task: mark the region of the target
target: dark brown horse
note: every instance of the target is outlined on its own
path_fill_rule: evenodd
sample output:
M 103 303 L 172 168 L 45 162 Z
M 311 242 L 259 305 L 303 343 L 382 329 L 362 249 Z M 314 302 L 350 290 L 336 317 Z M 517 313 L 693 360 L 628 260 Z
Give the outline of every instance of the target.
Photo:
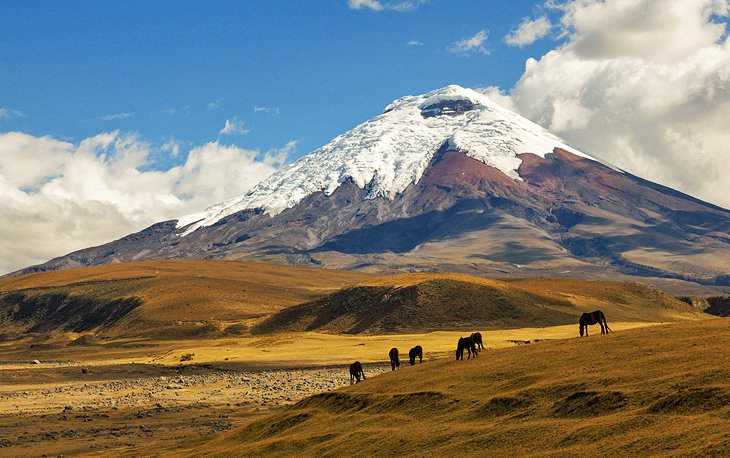
M 359 361 L 355 361 L 355 362 L 351 364 L 349 369 L 350 375 L 350 384 L 352 385 L 356 378 L 356 383 L 359 383 L 361 376 L 364 381 L 365 377 L 361 363 Z
M 399 352 L 397 348 L 392 348 L 389 353 L 390 363 L 391 361 L 391 366 L 393 371 L 400 367 L 399 354 Z
M 417 356 L 419 359 L 419 363 L 422 363 L 423 353 L 422 347 L 418 345 L 410 349 L 409 354 L 409 361 L 411 366 L 415 365 L 415 360 Z
M 480 332 L 474 332 L 476 333 L 472 333 L 470 337 L 472 338 L 478 350 L 483 350 L 484 348 L 483 343 L 482 336 Z
M 601 328 L 601 334 L 607 334 L 610 330 L 607 324 L 605 316 L 603 312 L 599 310 L 589 313 L 583 313 L 579 320 L 580 336 L 583 337 L 585 328 L 585 336 L 588 336 L 588 326 L 591 325 L 599 324 Z
M 478 351 L 475 344 L 474 340 L 471 336 L 469 337 L 463 337 L 459 339 L 456 352 L 456 360 L 463 360 L 463 353 L 466 348 L 469 360 L 473 355 L 475 359 L 478 355 Z

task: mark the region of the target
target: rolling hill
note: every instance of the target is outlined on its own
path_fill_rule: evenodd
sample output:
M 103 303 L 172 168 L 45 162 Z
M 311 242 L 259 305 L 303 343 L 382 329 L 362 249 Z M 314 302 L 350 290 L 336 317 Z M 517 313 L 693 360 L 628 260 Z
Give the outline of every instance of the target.
M 283 309 L 252 328 L 252 332 L 258 333 L 314 331 L 332 333 L 365 334 L 402 333 L 447 330 L 491 329 L 515 327 L 540 327 L 574 323 L 580 314 L 601 308 L 612 320 L 656 322 L 677 320 L 696 315 L 697 311 L 685 303 L 666 294 L 641 284 L 578 280 L 538 279 L 503 282 L 459 274 L 435 274 L 419 273 L 377 277 L 313 301 Z
M 433 456 L 584 456 L 588 454 L 623 456 L 725 456 L 730 448 L 727 426 L 730 415 L 730 340 L 725 319 L 713 319 L 571 339 L 483 352 L 477 359 L 458 362 L 448 358 L 367 379 L 364 383 L 307 398 L 279 413 L 211 439 L 195 447 L 183 445 L 167 454 L 191 453 L 197 456 L 255 455 L 260 456 L 423 456 L 425 452 Z
M 276 312 L 285 307 L 312 300 L 368 278 L 367 274 L 323 269 L 228 261 L 184 260 L 163 260 L 109 265 L 40 273 L 0 279 L 0 333 L 51 332 L 93 332 L 113 336 L 153 335 L 157 337 L 200 336 L 224 333 L 242 333 L 248 328 L 247 321 Z
M 632 283 L 542 279 L 499 281 L 459 274 L 424 273 L 377 276 L 356 272 L 233 261 L 161 260 L 38 273 L 0 279 L 0 334 L 69 332 L 88 333 L 109 337 L 140 336 L 172 339 L 299 331 L 368 334 L 422 332 L 445 330 L 539 327 L 573 323 L 581 313 L 599 308 L 607 314 L 609 321 L 658 322 L 697 318 L 699 312 L 689 305 L 646 285 Z

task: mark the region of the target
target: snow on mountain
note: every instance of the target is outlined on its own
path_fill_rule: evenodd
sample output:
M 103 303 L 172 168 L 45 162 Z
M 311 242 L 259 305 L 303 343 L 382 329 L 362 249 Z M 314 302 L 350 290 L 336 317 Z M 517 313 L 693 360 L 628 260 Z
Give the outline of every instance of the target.
M 391 198 L 418 182 L 435 154 L 447 142 L 450 149 L 463 152 L 473 158 L 498 169 L 515 180 L 522 180 L 516 171 L 522 162 L 517 154 L 530 153 L 543 157 L 557 147 L 593 160 L 597 160 L 569 146 L 563 141 L 536 124 L 496 104 L 483 94 L 454 84 L 419 96 L 405 96 L 387 106 L 384 112 L 337 137 L 327 144 L 272 175 L 245 194 L 213 206 L 202 212 L 179 218 L 177 228 L 189 226 L 182 235 L 187 235 L 199 228 L 212 225 L 224 217 L 244 210 L 260 208 L 272 216 L 294 206 L 311 194 L 321 191 L 329 195 L 349 177 L 360 187 L 368 189 L 368 198 L 386 197 Z

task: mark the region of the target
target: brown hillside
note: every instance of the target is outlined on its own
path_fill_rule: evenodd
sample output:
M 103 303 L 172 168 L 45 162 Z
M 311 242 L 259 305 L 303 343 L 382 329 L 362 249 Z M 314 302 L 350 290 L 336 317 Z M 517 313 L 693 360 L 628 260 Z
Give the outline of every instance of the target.
M 512 327 L 538 327 L 574 323 L 581 313 L 601 308 L 611 320 L 654 322 L 676 320 L 698 315 L 692 307 L 668 295 L 641 284 L 568 280 L 530 280 L 506 282 L 479 278 L 461 274 L 441 274 L 419 273 L 377 277 L 314 301 L 284 309 L 254 327 L 253 331 L 257 333 L 317 331 L 330 333 L 369 334 L 421 332 L 438 330 L 485 329 Z
M 632 321 L 673 321 L 684 318 L 687 313 L 694 314 L 697 310 L 679 299 L 646 284 L 635 282 L 592 281 L 571 279 L 553 278 L 530 278 L 526 279 L 507 280 L 506 283 L 524 290 L 570 301 L 572 305 L 582 313 L 599 309 L 605 312 L 609 320 Z
M 0 280 L 0 332 L 100 331 L 110 335 L 152 335 L 158 337 L 216 332 L 229 325 L 231 331 L 244 329 L 241 321 L 270 314 L 286 307 L 323 296 L 370 277 L 366 274 L 332 270 L 229 261 L 187 260 L 165 260 L 101 266 L 24 275 Z
M 673 456 L 726 456 L 730 447 L 728 424 L 730 417 L 730 338 L 726 320 L 718 319 L 674 324 L 588 337 L 548 342 L 483 352 L 478 359 L 457 362 L 449 358 L 366 379 L 364 383 L 305 399 L 285 411 L 205 442 L 188 453 L 198 456 L 538 456 L 582 456 L 589 454 L 624 456 L 668 455 Z

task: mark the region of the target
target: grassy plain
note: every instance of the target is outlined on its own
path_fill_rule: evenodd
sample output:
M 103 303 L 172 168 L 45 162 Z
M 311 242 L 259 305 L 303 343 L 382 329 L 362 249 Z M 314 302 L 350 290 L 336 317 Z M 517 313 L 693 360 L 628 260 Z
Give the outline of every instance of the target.
M 151 455 L 340 455 L 354 453 L 412 455 L 472 452 L 551 454 L 525 444 L 531 431 L 556 454 L 579 454 L 594 427 L 609 438 L 619 434 L 621 449 L 604 440 L 601 447 L 626 454 L 660 450 L 655 443 L 638 446 L 644 438 L 625 431 L 644 428 L 647 434 L 667 435 L 669 419 L 681 436 L 695 421 L 722 445 L 714 421 L 729 418 L 721 405 L 716 417 L 708 408 L 726 399 L 727 389 L 711 371 L 727 376 L 727 339 L 721 332 L 724 320 L 707 317 L 672 297 L 641 284 L 545 279 L 498 281 L 457 274 L 418 273 L 392 276 L 226 261 L 152 261 L 28 275 L 0 280 L 0 456 Z M 519 306 L 512 314 L 515 325 L 508 329 L 466 326 L 445 331 L 350 335 L 313 332 L 250 334 L 250 327 L 287 308 L 357 288 L 433 291 L 436 286 L 468 285 L 463 291 L 481 290 L 572 316 L 598 308 L 605 310 L 613 333 L 602 337 L 594 326 L 588 339 L 577 339 L 578 324 L 539 327 L 520 324 Z M 475 361 L 453 362 L 457 337 L 481 330 L 488 350 Z M 346 367 L 355 359 L 364 363 L 368 380 L 350 389 Z M 424 365 L 406 368 L 407 350 L 418 343 L 425 351 Z M 390 347 L 399 347 L 405 367 L 391 374 L 386 361 Z M 646 410 L 663 399 L 691 407 L 679 407 L 663 416 Z M 119 312 L 114 304 L 132 298 L 134 307 Z M 588 414 L 573 414 L 575 402 L 589 407 Z M 678 420 L 675 415 L 695 415 L 688 424 Z M 656 395 L 649 394 L 652 379 L 658 382 Z M 439 307 L 439 300 L 429 300 L 429 307 Z M 674 451 L 680 439 L 668 441 Z

